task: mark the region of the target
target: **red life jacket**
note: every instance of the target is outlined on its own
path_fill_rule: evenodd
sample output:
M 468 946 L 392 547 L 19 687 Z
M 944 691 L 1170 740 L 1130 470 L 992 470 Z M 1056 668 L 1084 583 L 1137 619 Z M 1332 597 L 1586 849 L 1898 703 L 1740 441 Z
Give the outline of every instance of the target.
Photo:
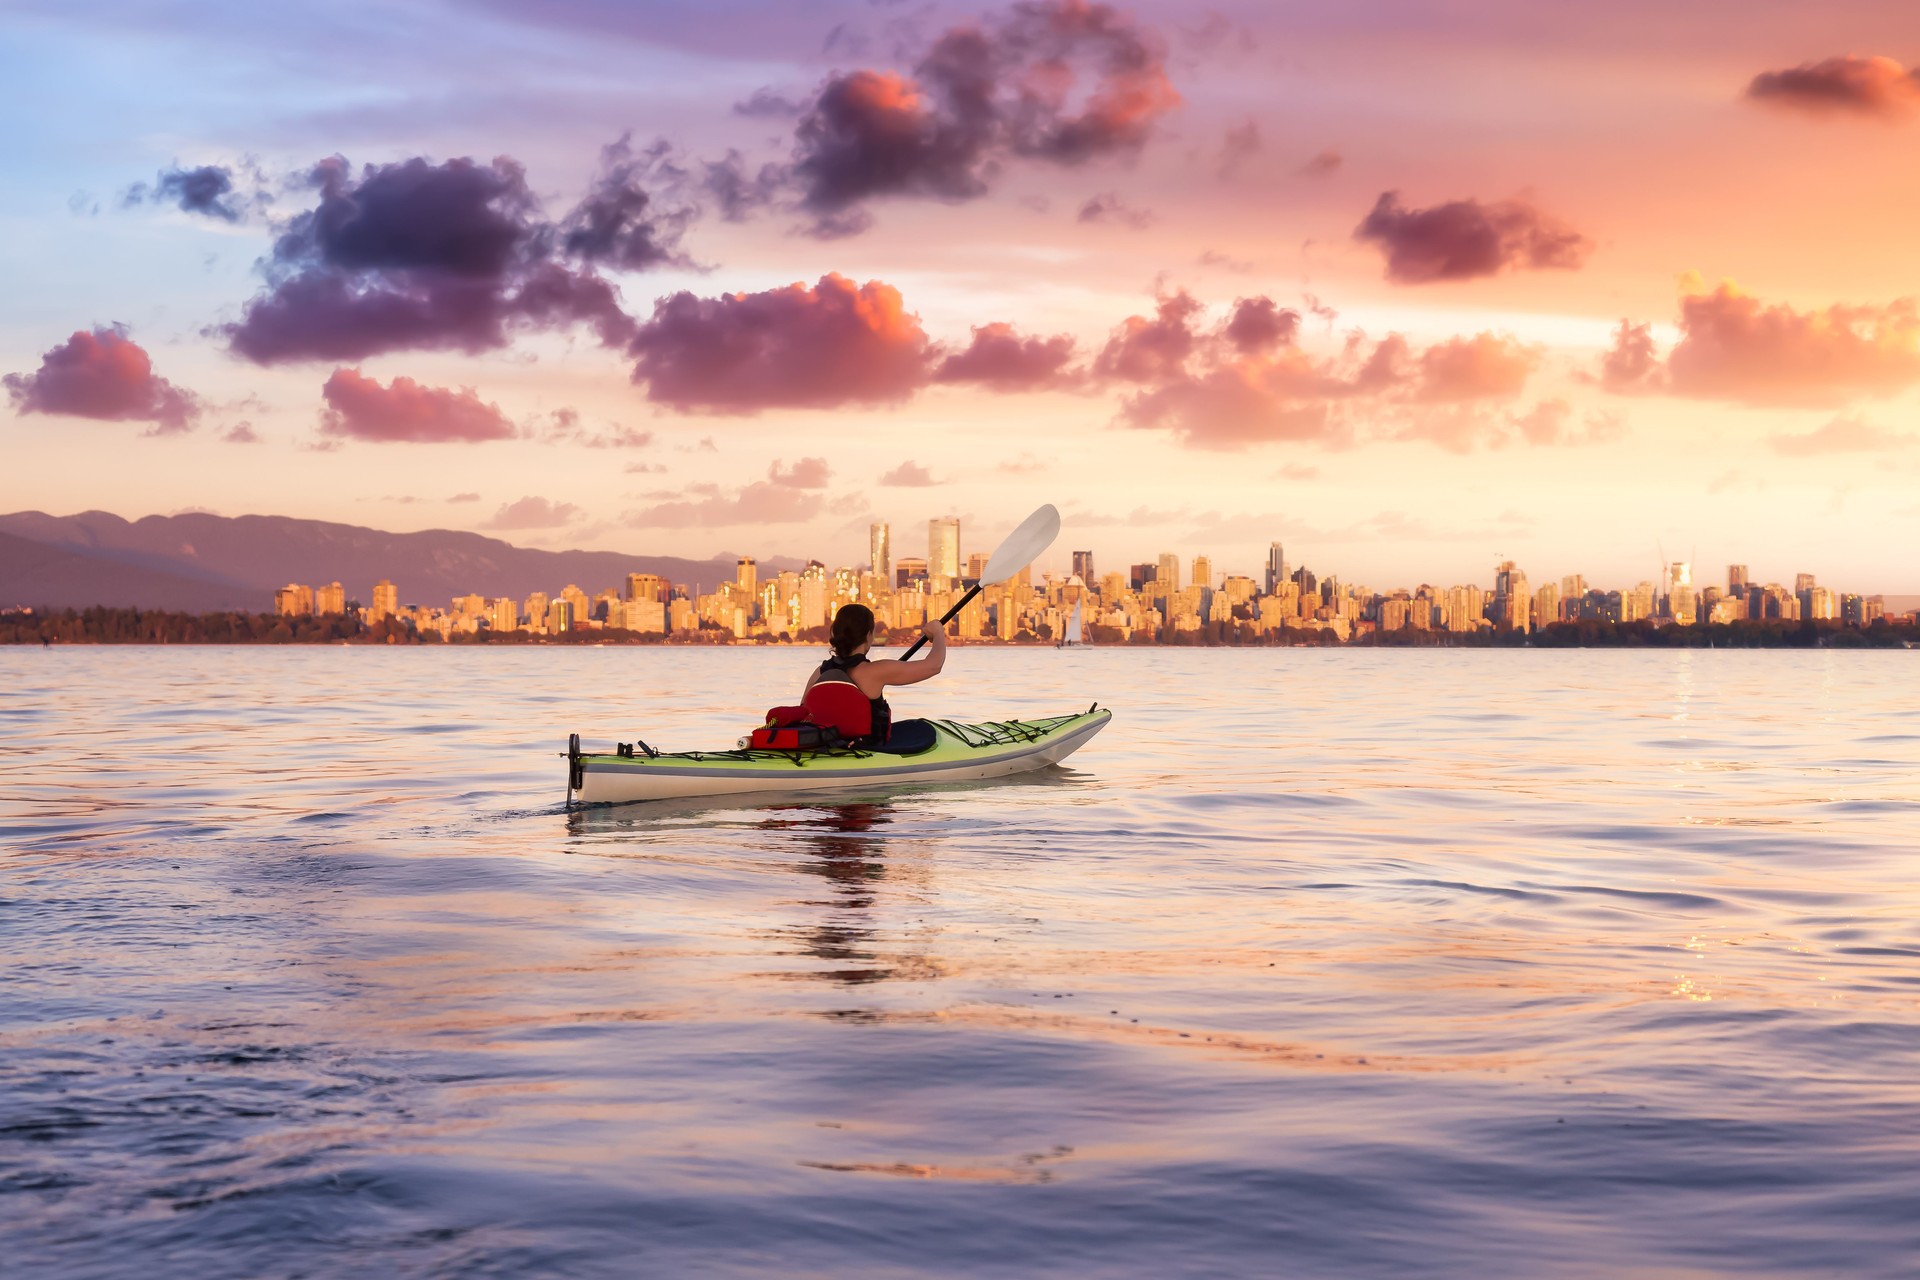
M 864 654 L 843 658 L 835 656 L 820 664 L 819 677 L 803 697 L 811 721 L 836 728 L 849 742 L 885 742 L 891 731 L 891 709 L 884 697 L 867 698 L 851 678 L 852 669 L 870 660 Z

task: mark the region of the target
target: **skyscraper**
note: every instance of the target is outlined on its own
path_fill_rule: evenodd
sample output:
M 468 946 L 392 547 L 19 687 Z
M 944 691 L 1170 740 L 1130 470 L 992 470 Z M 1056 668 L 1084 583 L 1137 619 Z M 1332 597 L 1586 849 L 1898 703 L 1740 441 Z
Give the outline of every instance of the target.
M 752 557 L 739 557 L 737 564 L 736 584 L 749 596 L 756 592 L 758 585 L 756 560 Z
M 626 580 L 625 598 L 629 601 L 662 601 L 665 597 L 665 582 L 660 576 L 648 573 L 628 573 Z
M 1744 596 L 1747 592 L 1750 582 L 1748 566 L 1741 564 L 1735 564 L 1728 567 L 1728 594 Z
M 1181 589 L 1181 581 L 1178 555 L 1173 553 L 1162 553 L 1159 558 L 1155 579 L 1156 583 L 1163 594 L 1170 596 Z
M 1270 547 L 1265 578 L 1265 594 L 1274 595 L 1281 584 L 1288 581 L 1289 577 L 1282 542 L 1274 541 Z
M 1210 589 L 1213 581 L 1213 571 L 1210 557 L 1204 556 L 1197 556 L 1193 558 L 1192 573 L 1192 585 Z
M 397 616 L 398 611 L 397 588 L 391 581 L 384 579 L 374 585 L 372 594 L 371 619 L 376 622 L 385 618 Z
M 324 615 L 336 615 L 345 613 L 345 596 L 341 582 L 335 581 L 325 586 L 314 588 L 314 613 Z
M 1096 577 L 1093 554 L 1091 551 L 1073 551 L 1072 556 L 1072 573 L 1080 578 L 1083 584 L 1095 585 Z
M 929 550 L 927 571 L 930 578 L 951 580 L 960 577 L 960 522 L 956 517 L 931 519 L 928 524 Z
M 870 568 L 875 581 L 885 586 L 892 586 L 892 560 L 890 542 L 890 525 L 884 521 L 870 524 Z

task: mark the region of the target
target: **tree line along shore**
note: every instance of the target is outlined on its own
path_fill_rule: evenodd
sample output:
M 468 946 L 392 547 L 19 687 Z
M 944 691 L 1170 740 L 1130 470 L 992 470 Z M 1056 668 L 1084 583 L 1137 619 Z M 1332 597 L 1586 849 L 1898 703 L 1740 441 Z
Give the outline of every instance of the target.
M 338 644 L 487 646 L 510 645 L 652 645 L 827 644 L 828 628 L 809 628 L 784 639 L 737 639 L 725 629 L 704 628 L 665 635 L 608 629 L 550 634 L 486 630 L 449 637 L 391 616 L 370 623 L 353 613 L 294 616 L 243 612 L 191 613 L 96 606 L 78 610 L 19 609 L 0 612 L 0 645 L 208 644 Z M 1473 633 L 1407 629 L 1367 633 L 1344 642 L 1327 629 L 1302 628 L 1263 632 L 1248 623 L 1212 622 L 1197 630 L 1160 629 L 1123 638 L 1118 628 L 1088 626 L 1088 644 L 1094 647 L 1343 647 L 1920 648 L 1920 626 L 1909 619 L 1879 619 L 1863 628 L 1826 620 L 1760 620 L 1680 626 L 1645 620 L 1624 623 L 1586 620 L 1553 623 L 1530 632 L 1485 628 Z M 963 643 L 1008 646 L 1048 646 L 1052 641 L 1026 632 L 1012 640 L 978 640 Z

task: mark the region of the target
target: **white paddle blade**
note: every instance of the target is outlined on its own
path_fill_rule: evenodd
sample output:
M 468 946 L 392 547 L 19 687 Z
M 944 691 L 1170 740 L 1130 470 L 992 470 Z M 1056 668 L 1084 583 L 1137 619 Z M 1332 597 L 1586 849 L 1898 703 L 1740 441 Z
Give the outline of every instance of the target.
M 1043 554 L 1057 538 L 1060 528 L 1060 516 L 1053 504 L 1045 504 L 1028 517 L 1001 543 L 990 559 L 980 580 L 981 585 L 996 584 L 1012 578 Z

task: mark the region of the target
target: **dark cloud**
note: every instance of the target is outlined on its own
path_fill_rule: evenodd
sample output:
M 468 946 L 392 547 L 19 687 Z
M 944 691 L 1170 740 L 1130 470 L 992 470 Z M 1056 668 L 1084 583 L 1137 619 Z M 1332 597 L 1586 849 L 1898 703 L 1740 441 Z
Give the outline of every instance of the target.
M 1264 354 L 1279 346 L 1292 343 L 1298 335 L 1300 316 L 1297 311 L 1281 308 L 1266 296 L 1237 299 L 1224 331 L 1224 337 L 1243 355 Z
M 1592 242 L 1518 199 L 1484 204 L 1472 199 L 1447 202 L 1424 210 L 1403 207 L 1396 191 L 1384 192 L 1353 234 L 1359 241 L 1376 243 L 1386 255 L 1386 278 L 1400 284 L 1415 284 L 1492 276 L 1508 269 L 1577 269 L 1592 249 Z
M 264 267 L 269 288 L 246 305 L 240 321 L 221 329 L 236 354 L 260 364 L 319 359 L 350 360 L 406 349 L 492 350 L 507 344 L 513 329 L 587 325 L 608 345 L 625 344 L 634 332 L 612 285 L 591 271 L 593 261 L 628 269 L 672 260 L 681 215 L 650 216 L 651 205 L 635 184 L 660 166 L 654 152 L 637 159 L 623 143 L 614 145 L 595 188 L 560 228 L 546 222 L 518 164 L 504 157 L 483 165 L 467 158 L 435 164 L 420 158 L 354 171 L 340 156 L 321 162 L 306 176 L 317 203 L 285 224 Z M 567 256 L 589 265 L 580 269 L 564 264 Z
M 684 291 L 659 300 L 633 339 L 634 381 L 646 384 L 648 398 L 686 412 L 752 413 L 775 407 L 822 408 L 903 401 L 926 382 L 931 349 L 917 317 L 906 311 L 898 291 L 876 280 L 860 285 L 831 273 L 812 286 L 797 283 L 783 288 L 705 298 Z
M 927 48 L 910 75 L 867 69 L 832 75 L 807 104 L 797 125 L 790 178 L 819 235 L 849 234 L 867 225 L 861 205 L 876 197 L 909 196 L 958 202 L 981 197 L 1006 161 L 1018 157 L 1070 167 L 1099 157 L 1131 155 L 1144 145 L 1154 126 L 1179 100 L 1167 77 L 1162 42 L 1107 5 L 1079 0 L 1028 0 L 993 24 L 950 28 Z
M 1079 210 L 1076 219 L 1080 223 L 1114 222 L 1137 229 L 1144 229 L 1153 223 L 1153 214 L 1148 210 L 1128 205 L 1115 192 L 1099 193 L 1085 201 Z
M 882 486 L 893 487 L 932 487 L 939 484 L 926 467 L 908 460 L 881 476 L 879 482 Z
M 1075 353 L 1075 342 L 1069 334 L 1046 338 L 1020 336 L 1011 324 L 1000 322 L 974 327 L 968 347 L 942 359 L 932 375 L 937 383 L 975 383 L 1000 391 L 1030 391 L 1069 384 L 1075 378 L 1066 370 Z
M 1851 55 L 1834 57 L 1783 70 L 1763 72 L 1755 76 L 1745 90 L 1745 96 L 1756 101 L 1818 114 L 1853 114 L 1891 117 L 1905 115 L 1920 106 L 1920 68 L 1904 68 L 1895 60 L 1882 56 L 1864 57 Z
M 805 103 L 780 93 L 769 87 L 762 87 L 754 92 L 749 98 L 734 105 L 732 109 L 734 114 L 750 118 L 797 118 L 805 109 Z
M 225 166 L 213 165 L 184 168 L 177 166 L 159 172 L 153 185 L 138 182 L 126 192 L 125 203 L 129 205 L 145 202 L 169 203 L 184 212 L 197 214 L 232 223 L 240 222 L 245 214 L 245 205 L 251 202 L 237 191 L 233 171 Z
M 774 164 L 764 164 L 755 172 L 749 174 L 746 160 L 738 150 L 729 150 L 721 161 L 703 162 L 701 188 L 714 203 L 722 219 L 729 222 L 740 222 L 772 206 L 777 199 L 785 181 L 785 170 Z
M 49 414 L 113 421 L 145 421 L 153 424 L 156 435 L 187 431 L 202 410 L 198 398 L 154 373 L 149 353 L 131 339 L 125 325 L 112 325 L 74 332 L 67 341 L 44 353 L 40 367 L 32 374 L 9 374 L 3 380 L 16 412 Z
M 663 211 L 653 191 L 677 186 L 686 176 L 672 163 L 670 146 L 662 140 L 637 154 L 628 134 L 602 150 L 601 169 L 588 194 L 560 225 L 562 251 L 570 258 L 613 269 L 639 271 L 666 265 L 689 265 L 678 244 L 693 215 L 689 207 Z
M 401 375 L 384 388 L 376 379 L 365 377 L 356 369 L 341 368 L 333 373 L 321 391 L 327 406 L 320 425 L 323 437 L 381 442 L 445 443 L 486 441 L 514 437 L 514 429 L 497 406 L 482 402 L 472 389 L 456 390 L 423 386 Z
M 1880 306 L 1840 305 L 1804 311 L 1785 304 L 1767 304 L 1726 282 L 1709 292 L 1697 287 L 1681 300 L 1680 339 L 1663 362 L 1658 358 L 1647 326 L 1622 323 L 1602 364 L 1601 385 L 1615 392 L 1645 391 L 1758 406 L 1842 407 L 1857 399 L 1889 397 L 1920 383 L 1920 309 L 1911 297 Z
M 574 504 L 561 502 L 557 503 L 540 496 L 527 496 L 515 502 L 501 505 L 493 516 L 480 524 L 481 528 L 497 530 L 533 530 L 557 528 L 570 524 L 579 513 L 579 508 Z

